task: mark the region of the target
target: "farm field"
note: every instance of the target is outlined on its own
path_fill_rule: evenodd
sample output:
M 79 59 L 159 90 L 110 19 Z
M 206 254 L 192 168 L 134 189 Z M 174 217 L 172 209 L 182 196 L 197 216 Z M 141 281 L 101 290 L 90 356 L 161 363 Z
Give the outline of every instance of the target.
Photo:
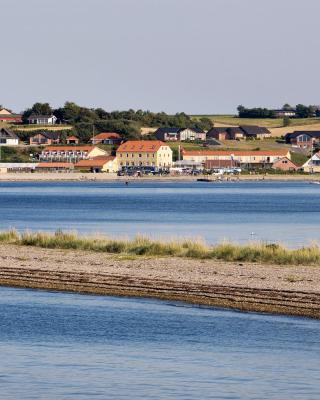
M 269 128 L 279 128 L 283 127 L 283 118 L 277 118 L 273 119 L 265 118 L 240 118 L 236 116 L 232 115 L 192 115 L 191 117 L 196 120 L 205 117 L 211 119 L 215 124 L 215 126 L 229 126 L 250 125 L 254 125 L 263 126 Z M 289 128 L 293 127 L 298 126 L 320 125 L 320 118 L 298 118 L 292 119 Z M 288 127 L 285 128 L 288 129 Z

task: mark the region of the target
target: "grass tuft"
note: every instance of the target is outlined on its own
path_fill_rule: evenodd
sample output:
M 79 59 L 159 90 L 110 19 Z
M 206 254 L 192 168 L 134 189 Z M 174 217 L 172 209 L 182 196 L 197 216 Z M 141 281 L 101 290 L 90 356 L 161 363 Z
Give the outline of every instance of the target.
M 320 265 L 320 247 L 316 244 L 298 249 L 288 249 L 279 244 L 251 243 L 244 245 L 239 245 L 226 242 L 213 246 L 209 246 L 200 240 L 168 241 L 156 241 L 144 236 L 138 236 L 132 240 L 118 240 L 105 237 L 82 237 L 75 233 L 69 232 L 58 231 L 53 234 L 41 232 L 29 232 L 19 233 L 13 229 L 8 231 L 0 232 L 0 243 L 13 244 L 27 246 L 33 246 L 54 249 L 66 249 L 92 251 L 106 253 L 118 254 L 129 257 L 144 256 L 152 256 L 165 257 L 169 256 L 180 257 L 184 257 L 196 259 L 213 259 L 234 262 L 245 262 L 268 263 L 280 265 L 290 264 L 293 265 Z

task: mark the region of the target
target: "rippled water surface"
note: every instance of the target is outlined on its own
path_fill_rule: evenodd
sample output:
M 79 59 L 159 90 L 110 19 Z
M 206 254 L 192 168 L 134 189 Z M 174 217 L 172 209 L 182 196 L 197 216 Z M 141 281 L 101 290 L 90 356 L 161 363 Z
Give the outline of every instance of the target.
M 180 399 L 319 399 L 320 387 L 319 373 L 320 367 L 320 325 L 318 321 L 307 319 L 244 313 L 215 309 L 201 308 L 178 303 L 136 299 L 118 298 L 5 288 L 0 288 L 0 399 L 15 399 Z
M 139 233 L 151 235 L 158 238 L 179 237 L 200 237 L 212 243 L 226 239 L 241 242 L 252 240 L 261 240 L 269 242 L 283 242 L 290 246 L 300 246 L 320 239 L 320 185 L 315 185 L 305 182 L 266 182 L 214 183 L 188 182 L 133 182 L 126 186 L 121 182 L 103 183 L 99 182 L 25 183 L 12 182 L 0 184 L 0 229 L 14 227 L 20 230 L 30 229 L 35 230 L 76 230 L 82 233 L 106 233 L 112 235 L 131 237 Z

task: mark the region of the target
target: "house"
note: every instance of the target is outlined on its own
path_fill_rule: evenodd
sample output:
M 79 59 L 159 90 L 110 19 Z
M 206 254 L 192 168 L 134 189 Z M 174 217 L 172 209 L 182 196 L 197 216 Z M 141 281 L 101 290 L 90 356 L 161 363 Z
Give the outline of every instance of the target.
M 128 141 L 120 145 L 116 153 L 118 161 L 119 167 L 128 166 L 151 166 L 163 168 L 167 168 L 172 166 L 172 151 L 170 147 L 165 143 L 158 140 L 152 141 Z
M 206 139 L 206 133 L 200 129 L 196 128 L 179 128 L 163 127 L 157 129 L 155 133 L 156 138 L 161 141 L 196 141 L 194 140 L 205 141 Z
M 101 133 L 95 136 L 91 139 L 92 144 L 107 144 L 116 145 L 121 143 L 123 139 L 122 138 L 118 133 L 110 132 L 103 132 L 105 133 Z
M 59 144 L 61 139 L 61 133 L 57 132 L 52 132 L 44 131 L 36 134 L 29 139 L 30 145 L 46 145 Z
M 271 137 L 271 133 L 267 128 L 258 126 L 250 125 L 243 125 L 239 127 L 244 133 L 244 137 L 248 139 L 249 138 L 258 139 L 262 139 L 266 138 Z
M 69 145 L 73 145 L 71 144 L 78 145 L 79 143 L 79 138 L 75 136 L 70 136 L 66 138 L 66 143 Z
M 276 170 L 287 171 L 296 171 L 301 168 L 297 165 L 291 160 L 286 157 L 284 157 L 275 161 L 272 165 L 272 169 Z
M 19 145 L 19 139 L 17 135 L 13 132 L 10 130 L 6 128 L 1 128 L 0 131 L 0 145 L 12 146 L 16 146 Z
M 280 118 L 287 117 L 292 118 L 296 117 L 296 110 L 294 109 L 276 109 L 272 111 L 275 113 L 275 117 Z
M 207 133 L 207 138 L 219 140 L 226 140 L 230 139 L 228 128 L 224 127 L 212 127 Z
M 57 119 L 54 115 L 43 115 L 31 114 L 28 119 L 28 123 L 30 124 L 45 125 L 53 125 L 56 123 Z
M 277 160 L 284 157 L 291 158 L 290 153 L 287 149 L 283 150 L 261 151 L 232 151 L 206 150 L 192 151 L 182 150 L 183 160 L 188 160 L 205 163 L 206 161 L 211 160 L 219 161 L 226 160 L 230 161 L 231 160 L 239 162 L 241 166 L 256 166 L 269 167 Z
M 230 159 L 228 160 L 206 160 L 204 164 L 204 168 L 207 170 L 218 169 L 222 169 L 239 168 L 240 166 L 240 162 L 236 160 Z
M 42 150 L 41 154 L 39 156 L 40 161 L 48 161 L 77 162 L 83 159 L 90 159 L 99 156 L 106 156 L 107 152 L 103 150 L 96 146 L 87 145 L 85 146 L 78 146 L 73 145 L 69 146 L 49 146 Z
M 1 163 L 0 161 L 0 173 L 20 172 L 29 172 L 34 171 L 34 170 L 37 165 L 36 163 L 21 163 L 7 162 Z
M 284 138 L 287 144 L 288 143 L 292 145 L 292 146 L 301 148 L 306 149 L 312 149 L 315 144 L 320 142 L 320 131 L 294 131 L 294 132 L 286 134 Z
M 178 140 L 181 141 L 205 141 L 206 139 L 206 133 L 200 129 L 196 128 L 181 128 L 183 129 L 179 129 L 178 136 Z
M 256 126 L 251 126 L 228 127 L 214 127 L 210 129 L 207 133 L 207 138 L 213 138 L 217 140 L 238 140 L 246 138 L 250 138 L 261 139 L 272 136 L 270 132 L 267 128 Z
M 155 133 L 156 138 L 161 141 L 175 141 L 179 140 L 179 136 L 178 136 L 180 129 L 181 128 L 162 127 L 160 128 L 158 128 Z
M 307 160 L 305 164 L 302 165 L 302 168 L 304 172 L 313 173 L 319 173 L 320 171 L 320 152 L 316 152 L 309 160 Z
M 1 108 L 0 111 L 0 121 L 3 122 L 16 123 L 20 123 L 22 122 L 22 118 L 20 114 L 13 114 L 10 110 L 3 108 Z
M 66 171 L 70 171 L 74 169 L 74 167 L 73 163 L 67 162 L 41 162 L 37 164 L 35 169 L 40 172 L 47 172 Z
M 230 127 L 226 129 L 228 130 L 229 138 L 231 140 L 240 140 L 245 138 L 245 134 L 243 130 L 239 127 Z
M 117 172 L 119 168 L 118 167 L 117 158 L 114 156 L 100 156 L 98 157 L 94 157 L 93 159 L 85 160 L 81 160 L 75 164 L 75 168 L 78 170 L 82 170 L 94 172 Z

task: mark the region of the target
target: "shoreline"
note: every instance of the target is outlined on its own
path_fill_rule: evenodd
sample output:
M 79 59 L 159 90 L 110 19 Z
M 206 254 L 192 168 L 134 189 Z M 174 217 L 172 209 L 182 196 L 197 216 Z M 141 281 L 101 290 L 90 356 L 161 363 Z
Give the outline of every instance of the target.
M 169 257 L 143 257 L 96 253 L 88 251 L 48 249 L 35 247 L 0 244 L 0 286 L 6 286 L 105 295 L 139 297 L 178 301 L 182 301 L 193 304 L 232 309 L 251 312 L 260 312 L 308 317 L 320 319 L 320 268 L 313 266 L 286 266 L 264 265 L 252 263 L 227 262 L 212 260 L 199 260 Z
M 88 182 L 92 181 L 107 182 L 191 182 L 195 182 L 200 178 L 204 178 L 203 175 L 195 176 L 190 175 L 184 176 L 179 175 L 169 176 L 146 176 L 142 177 L 120 176 L 110 173 L 80 173 L 74 172 L 70 173 L 62 172 L 23 173 L 0 173 L 0 182 L 59 182 L 63 181 L 68 182 Z M 252 175 L 224 176 L 222 180 L 220 180 L 215 176 L 211 175 L 205 176 L 206 178 L 218 183 L 221 181 L 225 182 L 239 182 L 243 181 L 247 182 L 266 181 L 320 181 L 320 174 L 306 175 L 277 174 L 257 175 Z

